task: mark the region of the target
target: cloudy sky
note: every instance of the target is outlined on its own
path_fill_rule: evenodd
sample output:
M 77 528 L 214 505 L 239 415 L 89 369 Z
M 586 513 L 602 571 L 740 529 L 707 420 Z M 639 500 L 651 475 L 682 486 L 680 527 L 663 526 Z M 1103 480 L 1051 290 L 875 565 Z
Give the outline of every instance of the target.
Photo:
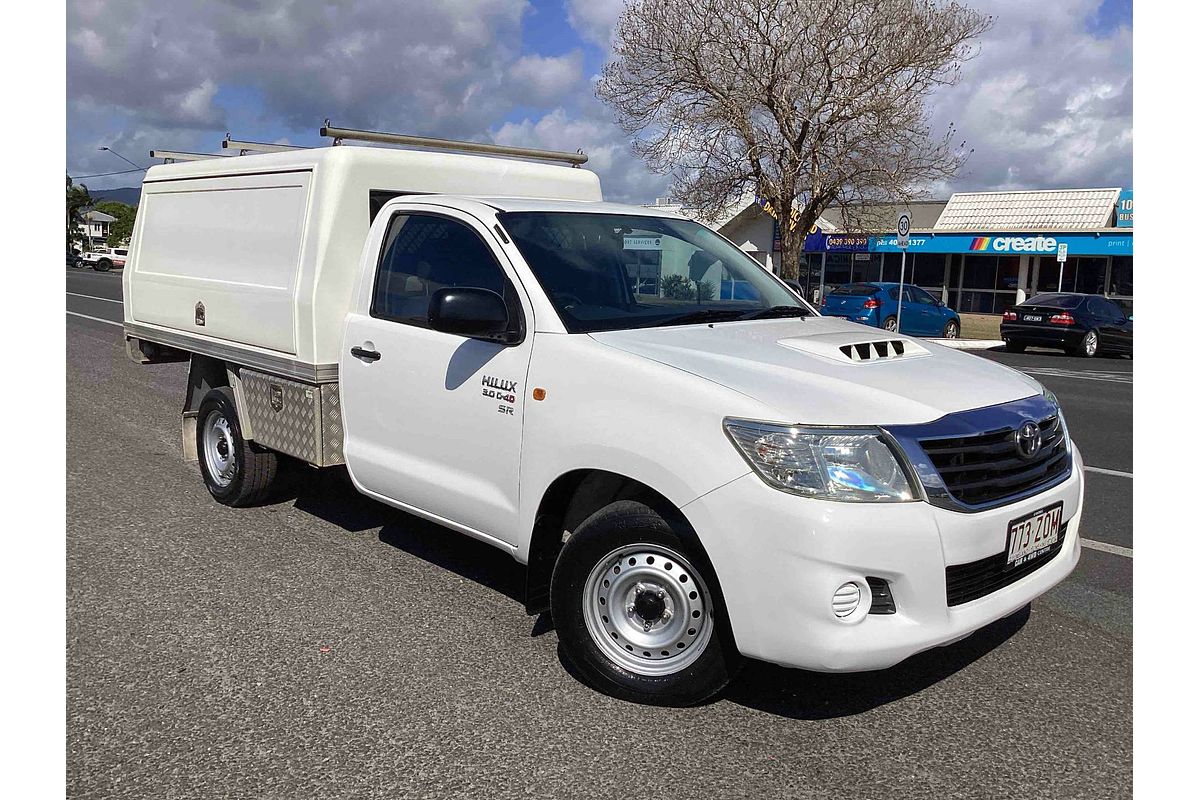
M 145 166 L 150 148 L 215 152 L 227 130 L 240 139 L 315 145 L 326 143 L 316 133 L 326 116 L 337 125 L 570 150 L 585 149 L 609 199 L 644 203 L 666 193 L 669 179 L 649 173 L 629 152 L 629 142 L 593 94 L 594 81 L 609 53 L 609 40 L 623 0 L 173 0 L 69 0 L 67 26 L 67 170 L 95 189 L 139 184 L 140 173 L 98 176 L 131 167 L 99 146 L 105 145 Z M 1132 185 L 1132 0 L 974 0 L 974 5 L 998 18 L 960 84 L 936 95 L 931 114 L 938 130 L 953 122 L 974 151 L 970 161 L 953 185 L 930 187 L 940 197 L 954 190 Z

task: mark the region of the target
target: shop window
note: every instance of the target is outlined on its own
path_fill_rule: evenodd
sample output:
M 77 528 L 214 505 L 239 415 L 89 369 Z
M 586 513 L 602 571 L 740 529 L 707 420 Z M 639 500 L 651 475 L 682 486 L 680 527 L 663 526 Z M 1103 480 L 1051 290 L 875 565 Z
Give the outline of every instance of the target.
M 945 278 L 945 254 L 917 254 L 909 257 L 910 277 L 910 282 L 922 286 L 928 286 L 941 287 Z
M 970 291 L 964 290 L 961 294 L 961 298 L 955 309 L 961 313 L 974 313 L 989 314 L 993 313 L 995 295 L 989 291 Z
M 1017 304 L 1017 296 L 1015 292 L 997 292 L 994 296 L 994 305 L 992 313 L 999 314 Z
M 962 285 L 964 289 L 994 289 L 996 278 L 997 260 L 996 256 L 965 256 L 964 261 Z
M 1062 265 L 1062 278 L 1061 283 L 1062 291 L 1066 292 L 1070 292 L 1074 291 L 1079 259 L 1074 257 L 1069 257 Z M 1056 284 L 1054 289 L 1058 289 L 1058 284 Z M 1058 262 L 1056 261 L 1056 267 Z
M 883 255 L 883 274 L 882 281 L 887 282 L 900 282 L 901 253 L 888 253 Z M 905 266 L 906 273 L 905 278 L 906 283 L 911 281 L 909 269 L 910 271 L 912 264 L 912 258 L 909 257 Z
M 1020 260 L 1019 256 L 998 257 L 998 265 L 995 289 L 1015 292 L 1018 287 Z
M 1122 296 L 1133 296 L 1132 256 L 1115 256 L 1112 260 L 1108 294 Z
M 851 282 L 871 282 L 879 280 L 880 270 L 880 254 L 860 253 L 853 254 Z
M 1037 283 L 1037 292 L 1058 292 L 1059 280 L 1059 263 L 1054 256 L 1045 256 L 1040 258 L 1040 265 Z M 1064 287 L 1070 286 L 1064 279 Z
M 1079 258 L 1075 276 L 1074 291 L 1091 294 L 1104 294 L 1104 284 L 1107 265 L 1107 258 Z

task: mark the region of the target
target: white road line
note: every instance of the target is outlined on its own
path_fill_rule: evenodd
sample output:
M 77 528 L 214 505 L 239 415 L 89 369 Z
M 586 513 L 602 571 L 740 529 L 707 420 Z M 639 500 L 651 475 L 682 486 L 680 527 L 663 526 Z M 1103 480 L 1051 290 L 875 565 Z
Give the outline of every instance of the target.
M 1089 466 L 1084 466 L 1085 471 L 1095 472 L 1102 474 L 1133 479 L 1133 473 L 1122 471 L 1102 468 Z
M 123 304 L 123 301 L 77 293 L 71 292 L 66 292 L 67 295 L 86 298 L 96 300 L 119 304 Z
M 123 327 L 123 323 L 92 316 L 70 311 L 66 311 L 66 314 L 83 318 L 103 323 L 120 327 Z
M 1056 377 L 1070 379 L 1076 379 L 1128 384 L 1132 384 L 1133 380 L 1131 373 L 1109 372 L 1095 372 L 1066 370 L 1047 368 L 1027 368 L 1020 370 L 1027 374 L 1037 376 Z
M 1082 546 L 1092 549 L 1113 554 L 1132 559 L 1133 557 L 1133 549 L 1081 537 L 1080 541 Z

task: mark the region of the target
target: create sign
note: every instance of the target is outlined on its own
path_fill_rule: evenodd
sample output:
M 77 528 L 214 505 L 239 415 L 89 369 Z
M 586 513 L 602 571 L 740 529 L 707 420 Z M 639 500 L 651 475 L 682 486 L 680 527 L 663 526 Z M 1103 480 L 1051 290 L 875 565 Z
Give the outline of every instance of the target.
M 984 236 L 974 237 L 969 250 L 975 252 L 993 252 L 1002 253 L 1013 252 L 1046 253 L 1056 252 L 1059 243 L 1055 237 L 1038 235 L 1025 237 L 1017 236 Z

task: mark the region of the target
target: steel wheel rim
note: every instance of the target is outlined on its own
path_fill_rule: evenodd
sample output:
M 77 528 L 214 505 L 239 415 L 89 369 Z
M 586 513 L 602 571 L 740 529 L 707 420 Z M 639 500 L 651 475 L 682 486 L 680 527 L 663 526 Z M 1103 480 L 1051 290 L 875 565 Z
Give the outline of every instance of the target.
M 1093 355 L 1096 353 L 1098 344 L 1096 332 L 1088 332 L 1085 337 L 1084 343 L 1085 351 L 1088 355 Z
M 229 486 L 236 472 L 236 460 L 234 452 L 232 431 L 228 421 L 220 411 L 214 409 L 206 418 L 204 424 L 203 446 L 205 462 L 210 476 L 217 485 L 223 488 Z
M 592 641 L 607 658 L 631 672 L 645 676 L 660 676 L 676 673 L 693 664 L 703 653 L 712 637 L 713 627 L 711 598 L 703 579 L 689 562 L 678 552 L 658 544 L 636 543 L 611 551 L 592 568 L 584 587 L 582 601 L 585 623 Z
M 898 327 L 895 319 L 889 319 L 885 321 L 884 326 L 885 330 L 891 331 L 895 331 Z
M 946 338 L 953 339 L 957 338 L 958 334 L 958 326 L 952 322 L 948 324 L 946 334 Z

